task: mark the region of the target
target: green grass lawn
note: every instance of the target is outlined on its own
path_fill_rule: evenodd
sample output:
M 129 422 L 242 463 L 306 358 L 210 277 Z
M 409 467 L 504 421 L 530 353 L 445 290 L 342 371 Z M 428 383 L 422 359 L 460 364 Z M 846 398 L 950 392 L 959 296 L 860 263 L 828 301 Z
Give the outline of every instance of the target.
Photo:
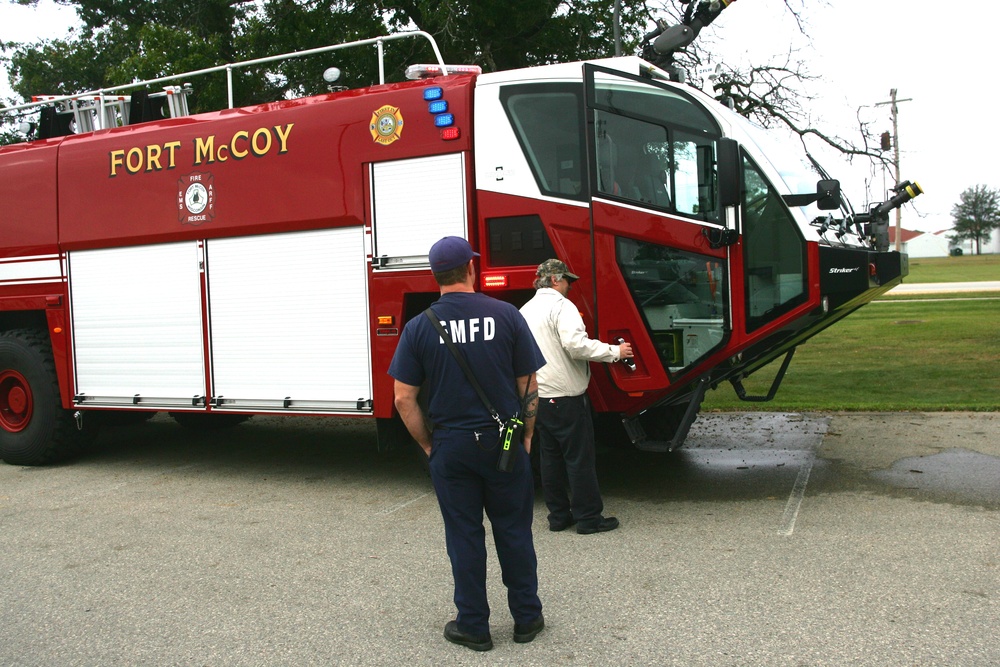
M 1000 280 L 1000 254 L 991 254 L 987 255 L 965 255 L 957 257 L 909 258 L 909 274 L 903 281 L 907 283 L 920 283 Z
M 944 411 L 949 410 L 1000 411 L 1000 294 L 993 293 L 970 298 L 964 294 L 942 299 L 889 299 L 871 303 L 799 346 L 774 401 L 763 403 L 740 402 L 728 381 L 706 395 L 702 410 L 823 411 Z M 766 394 L 781 359 L 743 381 L 749 394 Z M 980 260 L 968 265 L 978 267 L 991 264 L 975 258 L 947 258 Z M 992 262 L 993 271 L 1000 270 L 1000 262 Z M 955 280 L 988 279 L 963 277 Z

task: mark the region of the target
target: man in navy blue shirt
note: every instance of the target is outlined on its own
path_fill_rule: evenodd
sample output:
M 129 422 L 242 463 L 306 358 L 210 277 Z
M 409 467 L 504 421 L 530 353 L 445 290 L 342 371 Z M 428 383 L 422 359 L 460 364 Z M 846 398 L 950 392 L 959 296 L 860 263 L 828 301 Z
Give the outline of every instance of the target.
M 481 652 L 493 648 L 489 622 L 490 613 L 486 587 L 486 553 L 483 511 L 489 517 L 514 625 L 514 642 L 530 642 L 544 627 L 541 602 L 537 594 L 537 562 L 531 529 L 534 499 L 534 487 L 529 456 L 537 406 L 537 385 L 533 374 L 546 363 L 523 317 L 514 306 L 475 292 L 475 253 L 465 239 L 447 236 L 433 245 L 428 258 L 442 297 L 430 307 L 468 363 L 502 421 L 518 412 L 524 415 L 524 443 L 512 472 L 498 471 L 499 425 L 482 401 L 432 323 L 423 314 L 407 322 L 388 372 L 394 379 L 395 405 L 410 434 L 428 455 L 431 476 L 444 521 L 447 549 L 454 577 L 457 618 L 445 625 L 445 639 Z M 434 428 L 431 432 L 416 399 L 423 384 L 429 394 L 427 418 Z

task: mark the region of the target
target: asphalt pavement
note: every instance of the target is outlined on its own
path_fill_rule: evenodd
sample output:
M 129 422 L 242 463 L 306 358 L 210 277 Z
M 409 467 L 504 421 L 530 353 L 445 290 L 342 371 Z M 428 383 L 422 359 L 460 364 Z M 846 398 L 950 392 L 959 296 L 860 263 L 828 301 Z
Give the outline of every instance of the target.
M 162 415 L 145 424 L 108 430 L 80 460 L 54 467 L 0 467 L 0 666 L 214 665 L 656 665 L 701 666 L 935 665 L 990 666 L 1000 661 L 1000 413 L 784 414 L 738 413 L 700 416 L 685 448 L 669 455 L 601 448 L 597 458 L 607 512 L 621 518 L 620 530 L 591 536 L 548 532 L 540 499 L 535 514 L 540 586 L 548 626 L 531 644 L 515 644 L 496 558 L 488 566 L 495 650 L 481 655 L 444 641 L 441 630 L 454 613 L 441 519 L 428 478 L 411 455 L 379 456 L 370 420 L 258 418 L 224 433 L 191 433 Z

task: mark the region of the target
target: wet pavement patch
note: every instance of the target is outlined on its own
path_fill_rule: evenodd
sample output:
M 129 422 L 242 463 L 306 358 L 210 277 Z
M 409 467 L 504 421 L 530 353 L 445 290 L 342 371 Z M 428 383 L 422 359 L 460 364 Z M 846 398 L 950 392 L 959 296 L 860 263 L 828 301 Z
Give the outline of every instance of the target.
M 933 455 L 904 458 L 897 461 L 888 469 L 871 472 L 875 480 L 916 498 L 958 504 L 981 505 L 992 508 L 1000 508 L 1000 457 L 991 456 L 960 448 L 952 448 Z
M 604 449 L 598 452 L 600 487 L 606 494 L 645 502 L 784 500 L 788 497 L 803 466 L 816 466 L 821 470 L 829 467 L 828 462 L 815 459 L 811 451 L 787 450 L 698 448 L 689 450 L 683 448 L 670 454 Z
M 793 488 L 800 469 L 805 465 L 813 466 L 816 450 L 828 429 L 830 417 L 826 415 L 804 415 L 795 413 L 704 413 L 698 417 L 683 447 L 671 453 L 643 452 L 628 446 L 620 448 L 600 448 L 598 454 L 599 477 L 602 491 L 635 500 L 658 502 L 689 501 L 785 500 Z M 819 467 L 828 467 L 821 460 Z

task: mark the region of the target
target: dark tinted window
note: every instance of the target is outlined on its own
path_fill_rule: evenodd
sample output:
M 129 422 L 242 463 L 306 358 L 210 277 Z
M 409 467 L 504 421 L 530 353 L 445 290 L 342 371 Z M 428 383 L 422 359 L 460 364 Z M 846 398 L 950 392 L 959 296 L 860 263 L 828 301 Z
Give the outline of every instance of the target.
M 753 331 L 805 301 L 807 295 L 805 243 L 798 226 L 780 197 L 757 167 L 744 156 L 744 192 L 743 213 L 744 259 L 746 282 L 747 331 Z

